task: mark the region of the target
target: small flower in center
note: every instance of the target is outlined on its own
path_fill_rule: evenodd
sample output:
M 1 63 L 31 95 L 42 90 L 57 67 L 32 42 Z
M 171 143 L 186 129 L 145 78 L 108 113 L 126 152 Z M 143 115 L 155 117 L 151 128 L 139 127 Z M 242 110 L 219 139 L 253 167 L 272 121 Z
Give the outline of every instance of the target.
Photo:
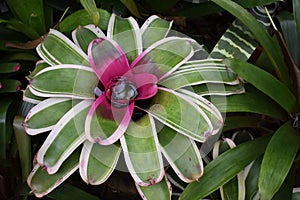
M 105 94 L 106 96 L 110 101 L 113 106 L 117 108 L 127 107 L 131 100 L 134 100 L 136 96 L 137 98 L 138 93 L 137 88 L 131 81 L 127 79 L 128 78 L 123 76 L 121 77 L 116 77 L 111 80 L 108 84 L 107 90 L 106 90 Z

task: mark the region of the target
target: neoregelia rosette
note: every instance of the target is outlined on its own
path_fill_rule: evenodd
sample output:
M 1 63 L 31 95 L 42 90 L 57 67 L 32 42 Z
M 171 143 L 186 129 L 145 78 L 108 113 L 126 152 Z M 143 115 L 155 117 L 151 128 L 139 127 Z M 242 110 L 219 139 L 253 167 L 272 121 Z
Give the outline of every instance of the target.
M 207 53 L 191 38 L 185 37 L 169 36 L 171 23 L 152 15 L 140 28 L 133 18 L 121 18 L 111 14 L 106 37 L 100 29 L 92 25 L 77 28 L 72 34 L 74 43 L 61 33 L 52 29 L 43 42 L 36 49 L 43 61 L 39 62 L 34 72 L 29 76 L 30 82 L 23 99 L 37 104 L 27 115 L 24 125 L 28 134 L 33 135 L 51 131 L 36 155 L 37 163 L 28 179 L 28 183 L 35 195 L 41 197 L 48 193 L 79 168 L 82 179 L 89 184 L 101 184 L 108 178 L 115 168 L 121 152 L 124 156 L 128 170 L 131 174 L 142 197 L 151 199 L 151 191 L 163 191 L 161 199 L 170 199 L 171 189 L 165 176 L 162 154 L 180 178 L 186 182 L 192 182 L 200 178 L 203 172 L 202 160 L 196 142 L 204 142 L 210 136 L 219 132 L 223 125 L 223 118 L 217 108 L 203 96 L 211 93 L 224 95 L 234 93 L 226 90 L 227 86 L 242 89 L 239 81 L 235 74 L 217 60 L 207 58 Z M 207 83 L 217 86 L 227 85 L 222 90 L 218 87 L 205 87 Z

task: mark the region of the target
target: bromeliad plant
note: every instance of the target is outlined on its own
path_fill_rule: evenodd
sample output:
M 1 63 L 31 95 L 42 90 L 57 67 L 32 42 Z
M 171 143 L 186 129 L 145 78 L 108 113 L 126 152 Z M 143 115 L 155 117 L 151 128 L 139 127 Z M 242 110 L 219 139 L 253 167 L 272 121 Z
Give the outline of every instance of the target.
M 204 142 L 210 136 L 218 133 L 223 125 L 223 117 L 214 105 L 202 96 L 209 93 L 206 88 L 200 96 L 192 91 L 192 87 L 207 83 L 223 85 L 240 86 L 236 93 L 241 92 L 241 85 L 237 76 L 218 60 L 208 59 L 208 54 L 192 38 L 168 36 L 172 23 L 152 15 L 140 28 L 133 18 L 121 18 L 112 14 L 109 22 L 106 36 L 99 28 L 92 25 L 77 28 L 72 33 L 73 42 L 56 30 L 51 30 L 45 39 L 36 49 L 43 61 L 37 63 L 36 68 L 29 77 L 29 85 L 24 94 L 24 99 L 37 104 L 28 114 L 24 123 L 26 132 L 31 135 L 50 132 L 37 154 L 35 167 L 28 178 L 28 183 L 35 195 L 41 197 L 49 193 L 79 168 L 80 175 L 86 183 L 94 185 L 103 183 L 110 175 L 116 167 L 121 151 L 124 155 L 127 167 L 135 182 L 138 190 L 143 198 L 152 199 L 155 192 L 155 199 L 169 199 L 171 195 L 171 188 L 165 176 L 162 153 L 181 180 L 191 182 L 199 179 L 204 171 L 202 161 L 196 142 Z M 207 57 L 201 60 L 196 57 Z

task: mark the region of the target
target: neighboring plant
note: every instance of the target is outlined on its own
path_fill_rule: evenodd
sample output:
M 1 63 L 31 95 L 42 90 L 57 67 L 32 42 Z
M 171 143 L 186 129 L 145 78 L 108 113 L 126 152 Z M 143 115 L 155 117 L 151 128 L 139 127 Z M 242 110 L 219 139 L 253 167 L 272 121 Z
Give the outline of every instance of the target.
M 231 140 L 224 138 L 224 143 L 232 149 L 226 151 L 217 157 L 218 144 L 214 154 L 215 159 L 208 164 L 204 169 L 205 173 L 198 182 L 192 183 L 187 186 L 181 195 L 179 199 L 200 199 L 210 195 L 221 186 L 221 193 L 222 199 L 292 199 L 293 189 L 297 177 L 294 172 L 300 166 L 297 166 L 296 158 L 300 143 L 299 124 L 299 101 L 297 98 L 299 94 L 297 87 L 297 80 L 299 80 L 298 71 L 285 45 L 285 41 L 280 37 L 280 33 L 276 32 L 278 40 L 272 38 L 261 24 L 239 5 L 231 1 L 212 0 L 217 4 L 232 14 L 248 27 L 253 37 L 262 47 L 263 51 L 258 60 L 254 60 L 255 65 L 241 60 L 226 58 L 222 61 L 241 77 L 246 82 L 245 87 L 246 92 L 240 95 L 228 96 L 226 105 L 219 104 L 215 104 L 222 112 L 241 112 L 226 118 L 225 124 L 229 126 L 223 130 L 226 131 L 244 128 L 252 128 L 249 130 L 258 130 L 253 135 L 257 138 L 253 140 L 248 136 L 240 138 L 237 142 L 251 140 L 235 147 Z M 241 174 L 243 169 L 253 161 L 249 173 Z M 294 1 L 294 12 L 298 13 L 299 9 L 298 2 Z M 212 176 L 221 177 L 211 181 Z M 294 198 L 296 198 L 296 192 L 300 190 L 294 189 Z M 254 113 L 261 114 L 258 116 L 249 113 Z M 237 136 L 242 134 L 238 131 Z M 234 177 L 238 175 L 236 181 Z

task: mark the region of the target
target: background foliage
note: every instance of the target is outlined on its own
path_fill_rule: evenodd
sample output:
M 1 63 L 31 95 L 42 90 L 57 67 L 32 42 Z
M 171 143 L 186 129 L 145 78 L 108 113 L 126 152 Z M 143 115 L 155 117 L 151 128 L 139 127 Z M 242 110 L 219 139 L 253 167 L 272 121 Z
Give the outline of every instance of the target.
M 52 0 L 7 0 L 0 3 L 0 49 L 1 53 L 0 68 L 0 199 L 21 199 L 34 198 L 29 192 L 26 182 L 26 178 L 32 167 L 32 158 L 43 140 L 40 136 L 29 138 L 22 127 L 23 117 L 33 105 L 22 102 L 22 94 L 21 90 L 26 88 L 27 82 L 26 78 L 33 69 L 38 58 L 34 48 L 43 38 L 50 28 L 57 28 L 67 35 L 79 25 L 85 25 L 91 23 L 97 24 L 101 29 L 106 30 L 110 13 L 113 12 L 124 17 L 133 15 L 142 23 L 149 15 L 156 14 L 168 20 L 174 20 L 175 29 L 183 32 L 204 45 L 210 52 L 222 40 L 222 36 L 236 18 L 242 22 L 247 28 L 244 32 L 249 31 L 255 48 L 249 59 L 232 58 L 224 54 L 223 62 L 235 72 L 244 80 L 246 92 L 240 95 L 229 96 L 225 105 L 221 101 L 217 106 L 221 111 L 227 113 L 225 125 L 221 138 L 229 138 L 238 146 L 232 148 L 226 147 L 223 153 L 215 158 L 209 153 L 206 158 L 205 172 L 200 181 L 186 185 L 175 179 L 173 180 L 174 199 L 199 199 L 203 198 L 220 199 L 221 195 L 219 188 L 223 186 L 221 191 L 226 194 L 222 199 L 237 199 L 241 190 L 245 190 L 245 199 L 255 199 L 258 191 L 261 199 L 299 199 L 299 191 L 293 193 L 293 188 L 300 187 L 299 178 L 299 147 L 300 141 L 299 128 L 299 71 L 300 5 L 299 1 L 295 0 L 278 4 L 278 10 L 272 14 L 275 26 L 264 26 L 245 9 L 271 4 L 276 2 L 273 0 L 248 1 L 238 0 L 187 1 L 177 0 L 160 1 L 156 0 L 95 0 L 98 10 L 88 10 L 88 1 L 70 0 L 66 1 Z M 69 181 L 49 194 L 46 198 L 57 199 L 114 199 L 117 194 L 119 198 L 125 193 L 127 198 L 137 199 L 135 190 L 120 183 L 117 188 L 118 194 L 104 191 L 116 188 L 116 182 L 127 178 L 123 174 L 112 177 L 101 189 L 93 187 L 88 188 L 77 181 L 78 177 L 74 176 Z M 248 174 L 244 181 L 245 188 L 240 187 L 241 181 L 234 178 L 246 167 Z M 239 49 L 245 44 L 238 44 Z M 171 170 L 168 174 L 173 178 Z

